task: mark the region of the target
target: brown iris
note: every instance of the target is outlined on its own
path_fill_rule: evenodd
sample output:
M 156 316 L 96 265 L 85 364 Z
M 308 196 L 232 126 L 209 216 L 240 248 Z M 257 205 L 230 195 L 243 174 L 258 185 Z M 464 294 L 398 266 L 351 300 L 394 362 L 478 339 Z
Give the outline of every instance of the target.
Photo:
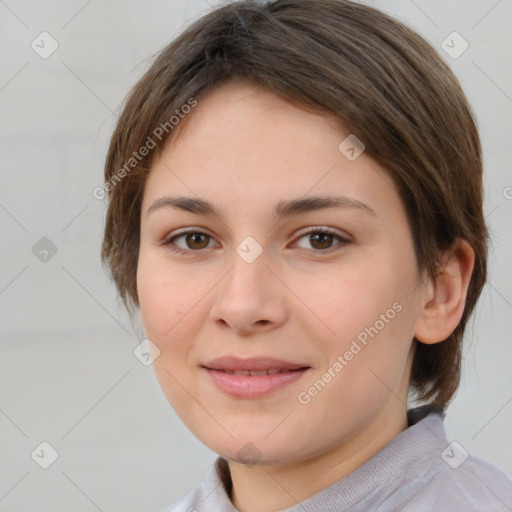
M 187 245 L 192 249 L 202 249 L 208 246 L 209 236 L 205 234 L 199 233 L 192 233 L 186 235 L 186 241 Z
M 309 236 L 309 239 L 313 247 L 319 249 L 326 249 L 330 247 L 332 243 L 333 239 L 333 235 L 328 233 L 319 232 L 315 233 L 311 233 Z M 319 243 L 319 246 L 315 245 Z M 326 244 L 328 245 L 323 245 Z

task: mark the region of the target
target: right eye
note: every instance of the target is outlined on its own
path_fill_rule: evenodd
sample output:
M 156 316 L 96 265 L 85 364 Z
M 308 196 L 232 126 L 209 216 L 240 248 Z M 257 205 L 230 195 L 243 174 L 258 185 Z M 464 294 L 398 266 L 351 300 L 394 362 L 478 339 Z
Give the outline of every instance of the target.
M 209 247 L 208 242 L 214 240 L 211 236 L 205 233 L 198 231 L 186 231 L 168 238 L 163 245 L 167 246 L 171 250 L 180 254 L 184 254 L 198 251 Z M 177 243 L 180 239 L 181 243 Z

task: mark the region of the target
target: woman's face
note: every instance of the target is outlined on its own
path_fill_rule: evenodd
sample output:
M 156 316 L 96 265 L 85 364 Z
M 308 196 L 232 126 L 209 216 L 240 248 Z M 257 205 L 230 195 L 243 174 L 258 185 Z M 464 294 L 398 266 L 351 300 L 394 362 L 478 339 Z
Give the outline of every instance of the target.
M 422 292 L 406 213 L 390 176 L 349 139 L 332 120 L 296 107 L 267 91 L 245 83 L 221 85 L 202 100 L 180 127 L 184 129 L 153 163 L 146 183 L 141 214 L 141 233 L 137 283 L 142 318 L 147 337 L 161 350 L 153 365 L 165 396 L 191 432 L 215 452 L 232 461 L 276 465 L 318 456 L 370 429 L 377 438 L 381 427 L 392 418 L 405 417 L 412 340 L 420 310 Z M 265 375 L 246 374 L 249 369 L 262 370 Z M 213 360 L 230 356 L 236 359 L 230 362 Z M 240 376 L 225 370 L 239 369 Z

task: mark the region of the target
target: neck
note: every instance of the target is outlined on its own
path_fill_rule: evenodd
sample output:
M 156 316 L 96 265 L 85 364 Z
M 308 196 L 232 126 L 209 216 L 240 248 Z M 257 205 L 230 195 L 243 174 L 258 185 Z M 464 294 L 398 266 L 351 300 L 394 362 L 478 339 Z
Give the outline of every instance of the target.
M 278 466 L 258 466 L 248 467 L 240 463 L 229 462 L 232 484 L 231 502 L 241 512 L 278 512 L 296 505 L 340 480 L 360 467 L 403 431 L 407 429 L 407 411 L 404 404 L 398 403 L 394 408 L 386 407 L 376 418 L 354 437 L 326 452 L 312 458 L 294 463 Z

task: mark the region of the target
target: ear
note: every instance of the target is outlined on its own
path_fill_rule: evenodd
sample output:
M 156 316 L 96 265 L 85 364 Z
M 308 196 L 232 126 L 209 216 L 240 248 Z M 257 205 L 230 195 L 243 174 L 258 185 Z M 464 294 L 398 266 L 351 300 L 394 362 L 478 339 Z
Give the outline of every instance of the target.
M 414 335 L 417 340 L 426 344 L 434 344 L 445 340 L 451 335 L 459 323 L 464 311 L 466 297 L 474 265 L 474 252 L 468 241 L 461 239 L 457 239 L 449 250 L 443 255 L 441 268 L 436 278 L 430 280 L 423 296 L 422 308 L 415 327 Z

